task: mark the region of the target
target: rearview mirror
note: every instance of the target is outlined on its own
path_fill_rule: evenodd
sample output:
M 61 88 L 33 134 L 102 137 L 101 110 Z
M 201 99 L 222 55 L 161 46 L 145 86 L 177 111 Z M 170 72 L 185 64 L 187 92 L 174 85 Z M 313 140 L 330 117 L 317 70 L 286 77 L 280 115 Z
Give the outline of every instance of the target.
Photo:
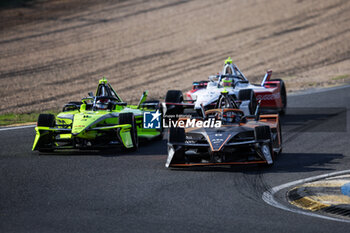
M 91 97 L 93 97 L 93 93 L 91 92 L 90 92 L 87 94 Z

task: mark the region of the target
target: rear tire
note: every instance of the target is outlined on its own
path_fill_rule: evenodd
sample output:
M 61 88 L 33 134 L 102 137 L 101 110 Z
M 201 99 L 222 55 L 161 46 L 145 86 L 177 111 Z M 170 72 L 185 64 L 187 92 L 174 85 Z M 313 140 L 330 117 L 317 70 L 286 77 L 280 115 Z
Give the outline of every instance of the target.
M 183 101 L 183 95 L 181 91 L 179 90 L 169 90 L 166 95 L 165 102 L 174 103 L 182 103 Z M 167 105 L 167 108 L 172 108 L 168 110 L 167 109 L 166 115 L 170 115 L 183 114 L 184 108 L 183 110 L 183 106 L 177 105 Z
M 281 86 L 280 90 L 280 94 L 283 107 L 282 108 L 279 112 L 280 115 L 285 115 L 286 113 L 287 104 L 287 100 L 286 89 L 284 81 L 281 79 L 274 79 L 269 81 L 279 81 Z
M 119 124 L 128 124 L 132 125 L 132 126 L 130 130 L 131 137 L 133 145 L 133 147 L 132 148 L 128 148 L 124 147 L 125 150 L 134 151 L 136 151 L 138 148 L 138 141 L 137 130 L 136 121 L 133 113 L 121 113 L 119 116 Z
M 242 101 L 250 100 L 249 106 L 249 110 L 251 115 L 253 115 L 255 112 L 257 105 L 256 97 L 254 91 L 251 89 L 243 89 L 239 91 L 238 95 L 238 99 Z

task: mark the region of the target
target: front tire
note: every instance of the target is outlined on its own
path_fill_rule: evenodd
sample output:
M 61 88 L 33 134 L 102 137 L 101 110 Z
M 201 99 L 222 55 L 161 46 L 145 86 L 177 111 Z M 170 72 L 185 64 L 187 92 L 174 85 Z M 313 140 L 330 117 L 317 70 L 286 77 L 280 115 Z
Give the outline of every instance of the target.
M 44 153 L 51 152 L 54 150 L 53 147 L 53 136 L 52 132 L 48 131 L 48 134 L 45 135 L 41 137 L 40 141 L 37 147 L 39 152 Z M 37 126 L 42 127 L 51 127 L 51 128 L 55 126 L 55 116 L 52 114 L 40 114 L 38 118 L 37 125 Z
M 52 114 L 40 114 L 38 118 L 37 125 L 37 126 L 50 127 L 54 127 L 55 125 L 55 116 Z

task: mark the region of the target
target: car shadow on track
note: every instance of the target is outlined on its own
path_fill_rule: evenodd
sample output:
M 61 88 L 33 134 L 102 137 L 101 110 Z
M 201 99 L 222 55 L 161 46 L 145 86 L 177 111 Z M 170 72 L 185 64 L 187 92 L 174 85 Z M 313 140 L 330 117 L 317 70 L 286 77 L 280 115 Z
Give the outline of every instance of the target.
M 327 168 L 327 164 L 333 164 L 337 163 L 336 160 L 343 158 L 342 154 L 316 153 L 282 153 L 276 160 L 273 166 L 247 165 L 234 165 L 230 166 L 224 165 L 225 166 L 197 167 L 175 168 L 170 169 L 174 171 L 207 172 L 223 172 L 246 173 L 254 173 L 258 172 L 265 173 L 283 173 L 287 172 L 292 173 L 306 172 L 323 171 L 331 171 L 335 170 L 331 168 Z
M 141 156 L 166 155 L 167 153 L 166 148 L 167 140 L 144 140 L 140 141 L 138 151 L 127 151 L 119 147 L 109 148 L 98 150 L 60 150 L 52 152 L 44 153 L 33 152 L 34 154 L 42 156 L 100 156 L 105 157 L 128 156 Z

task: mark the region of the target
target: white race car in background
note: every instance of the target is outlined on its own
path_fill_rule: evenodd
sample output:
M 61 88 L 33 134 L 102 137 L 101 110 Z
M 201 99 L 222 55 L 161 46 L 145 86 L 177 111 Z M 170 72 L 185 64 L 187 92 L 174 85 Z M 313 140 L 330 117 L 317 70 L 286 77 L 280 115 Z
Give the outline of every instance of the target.
M 167 109 L 167 114 L 181 114 L 184 108 L 193 108 L 200 113 L 202 105 L 206 109 L 212 108 L 223 91 L 227 91 L 236 100 L 241 103 L 240 109 L 244 111 L 248 115 L 254 114 L 257 102 L 260 102 L 260 110 L 267 112 L 277 112 L 284 115 L 287 104 L 286 89 L 283 80 L 279 79 L 270 80 L 272 71 L 267 71 L 260 85 L 251 84 L 229 57 L 225 62 L 225 63 L 222 73 L 214 76 L 210 76 L 208 81 L 203 81 L 193 82 L 193 89 L 187 92 L 185 98 L 180 90 L 168 90 L 165 101 Z

